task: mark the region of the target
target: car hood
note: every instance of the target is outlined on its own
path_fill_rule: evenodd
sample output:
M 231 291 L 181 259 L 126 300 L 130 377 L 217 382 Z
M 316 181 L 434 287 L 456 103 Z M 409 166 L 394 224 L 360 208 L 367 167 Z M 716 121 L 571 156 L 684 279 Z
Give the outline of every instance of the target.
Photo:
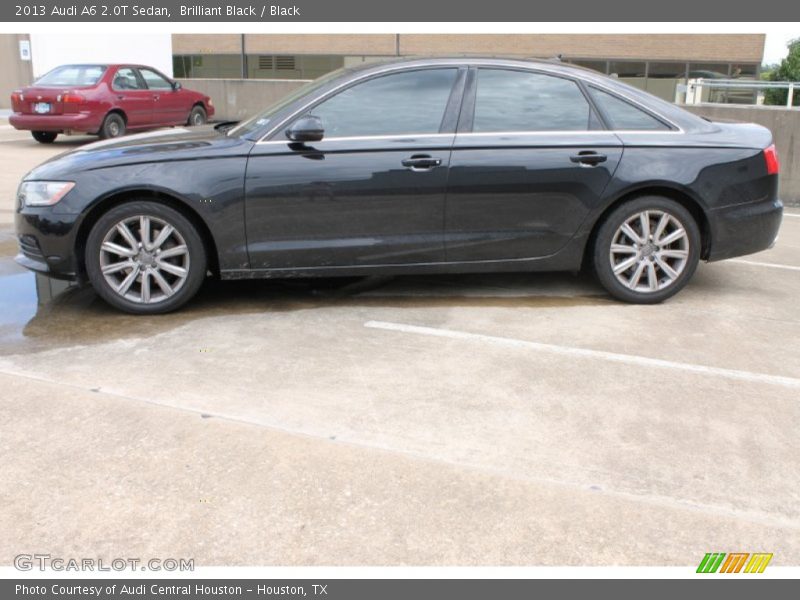
M 211 125 L 199 127 L 161 130 L 91 143 L 56 156 L 31 171 L 24 179 L 33 179 L 64 178 L 75 172 L 102 169 L 146 163 L 204 159 L 226 155 L 233 156 L 247 154 L 252 147 L 253 142 L 236 137 L 229 137 L 217 131 Z

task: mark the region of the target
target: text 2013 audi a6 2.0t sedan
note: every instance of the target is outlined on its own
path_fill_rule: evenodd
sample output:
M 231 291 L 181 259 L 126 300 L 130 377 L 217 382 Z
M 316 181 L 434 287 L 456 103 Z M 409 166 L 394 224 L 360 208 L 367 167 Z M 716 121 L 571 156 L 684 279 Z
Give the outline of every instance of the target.
M 756 125 L 712 123 L 608 77 L 555 62 L 464 58 L 407 60 L 338 71 L 309 84 L 241 124 L 152 133 L 92 144 L 58 157 L 32 170 L 20 185 L 16 222 L 21 247 L 20 264 L 55 277 L 88 279 L 101 297 L 120 309 L 135 313 L 157 313 L 175 309 L 195 295 L 208 273 L 226 279 L 310 276 L 562 270 L 591 266 L 608 292 L 624 302 L 655 303 L 672 296 L 688 282 L 700 259 L 712 261 L 763 250 L 774 243 L 783 214 L 777 195 L 779 163 L 769 130 Z

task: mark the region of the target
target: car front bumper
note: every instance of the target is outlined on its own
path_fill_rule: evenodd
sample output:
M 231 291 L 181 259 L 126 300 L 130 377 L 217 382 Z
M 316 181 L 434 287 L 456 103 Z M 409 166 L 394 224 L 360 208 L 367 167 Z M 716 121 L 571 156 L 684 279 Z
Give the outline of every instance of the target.
M 41 131 L 59 133 L 65 132 L 86 133 L 96 133 L 100 128 L 100 120 L 96 115 L 88 113 L 81 113 L 54 115 L 42 115 L 14 113 L 9 117 L 9 123 L 15 128 L 19 130 Z
M 15 213 L 15 227 L 19 245 L 19 252 L 15 258 L 18 264 L 33 271 L 59 279 L 79 280 L 81 271 L 76 261 L 76 238 L 78 227 L 78 215 L 62 214 L 53 213 L 50 208 L 25 208 Z
M 783 204 L 778 198 L 757 202 L 734 205 L 713 210 L 709 216 L 711 240 L 710 251 L 707 260 L 714 261 L 755 253 L 770 248 L 776 241 L 783 217 Z

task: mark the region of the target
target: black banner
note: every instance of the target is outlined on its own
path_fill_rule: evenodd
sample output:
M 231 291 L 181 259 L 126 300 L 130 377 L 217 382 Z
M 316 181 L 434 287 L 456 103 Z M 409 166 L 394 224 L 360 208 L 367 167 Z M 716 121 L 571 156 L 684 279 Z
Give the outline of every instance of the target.
M 231 0 L 227 1 L 203 0 L 124 0 L 115 3 L 80 0 L 37 0 L 29 2 L 0 3 L 1 21 L 16 22 L 222 22 L 538 22 L 561 21 L 565 22 L 656 21 L 750 22 L 764 19 L 786 21 L 800 20 L 800 3 L 783 0 L 762 0 L 758 2 L 739 0 L 673 0 L 669 2 L 643 2 L 639 0 L 573 0 L 566 2 L 495 0 L 488 2 L 432 2 L 428 0 L 404 0 L 400 2 L 376 2 L 372 0 Z

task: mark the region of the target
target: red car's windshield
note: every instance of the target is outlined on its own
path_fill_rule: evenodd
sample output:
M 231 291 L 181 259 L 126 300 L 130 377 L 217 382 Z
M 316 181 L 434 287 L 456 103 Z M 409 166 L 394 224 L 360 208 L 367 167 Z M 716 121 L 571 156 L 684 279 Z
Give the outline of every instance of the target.
M 48 87 L 75 86 L 92 86 L 96 84 L 106 70 L 106 67 L 101 65 L 65 65 L 52 70 L 37 80 L 34 85 Z

